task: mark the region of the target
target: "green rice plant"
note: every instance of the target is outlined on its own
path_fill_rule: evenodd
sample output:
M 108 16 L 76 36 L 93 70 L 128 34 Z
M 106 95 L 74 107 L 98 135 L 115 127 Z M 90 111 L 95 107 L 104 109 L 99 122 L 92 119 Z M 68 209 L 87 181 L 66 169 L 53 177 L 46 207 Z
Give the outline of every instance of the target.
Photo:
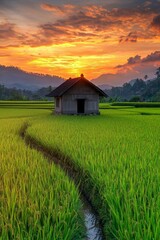
M 7 119 L 7 114 L 4 109 L 0 109 L 0 112 L 6 119 L 0 119 L 0 239 L 3 240 L 17 239 L 26 240 L 30 239 L 59 240 L 66 240 L 83 239 L 84 233 L 84 229 L 82 221 L 82 207 L 79 199 L 79 195 L 75 186 L 59 168 L 53 164 L 49 164 L 45 158 L 38 152 L 25 145 L 24 141 L 19 137 L 19 130 L 26 120 L 25 118 L 19 119 Z M 39 115 L 40 119 L 44 113 L 38 111 Z M 34 109 L 30 112 L 30 116 L 34 115 Z M 24 115 L 23 110 L 20 114 Z M 18 109 L 18 116 L 20 113 Z
M 20 109 L 53 109 L 54 107 L 54 102 L 48 101 L 0 101 L 0 108 L 12 108 L 17 109 L 15 108 Z
M 0 106 L 0 119 L 4 119 L 17 118 L 27 118 L 36 117 L 40 117 L 44 115 L 46 115 L 46 113 L 51 113 L 51 111 L 46 109 L 26 109 L 24 106 L 23 109 L 18 109 L 10 106 L 9 108 L 1 108 Z
M 146 107 L 142 108 L 129 108 L 121 109 L 127 111 L 128 111 L 132 113 L 134 112 L 138 114 L 145 115 L 160 115 L 160 108 L 156 107 L 158 108 L 151 108 Z
M 128 106 L 141 107 L 139 108 L 146 107 L 150 107 L 152 108 L 155 107 L 153 108 L 157 107 L 159 108 L 160 107 L 160 103 L 158 102 L 115 102 L 110 105 L 112 106 Z
M 159 139 L 160 126 L 159 115 L 142 115 L 138 113 L 120 109 L 108 109 L 101 111 L 101 116 L 59 116 L 47 115 L 32 121 L 27 133 L 28 136 L 35 140 L 44 147 L 54 152 L 60 152 L 63 156 L 68 157 L 81 173 L 81 179 L 88 194 L 92 200 L 105 224 L 104 228 L 107 236 L 108 232 L 116 239 L 120 240 L 141 239 L 150 240 L 152 239 L 159 240 L 160 232 L 160 190 L 159 186 L 160 178 L 160 137 Z
M 0 100 L 0 105 L 6 105 L 10 106 L 16 104 L 20 104 L 24 105 L 29 104 L 49 104 L 54 102 L 52 101 L 44 101 L 46 100 L 42 101 L 24 101 L 26 100 L 20 101 L 16 101 L 12 100 L 14 101 L 9 100 L 11 101 L 6 100 L 8 101 L 2 100 Z

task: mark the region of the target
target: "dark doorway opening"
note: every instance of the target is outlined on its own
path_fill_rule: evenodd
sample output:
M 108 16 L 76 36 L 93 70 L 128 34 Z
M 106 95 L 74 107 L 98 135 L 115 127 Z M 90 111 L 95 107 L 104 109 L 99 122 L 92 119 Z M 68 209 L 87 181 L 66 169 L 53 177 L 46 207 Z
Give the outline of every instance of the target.
M 77 113 L 80 114 L 84 114 L 85 112 L 85 99 L 77 99 Z

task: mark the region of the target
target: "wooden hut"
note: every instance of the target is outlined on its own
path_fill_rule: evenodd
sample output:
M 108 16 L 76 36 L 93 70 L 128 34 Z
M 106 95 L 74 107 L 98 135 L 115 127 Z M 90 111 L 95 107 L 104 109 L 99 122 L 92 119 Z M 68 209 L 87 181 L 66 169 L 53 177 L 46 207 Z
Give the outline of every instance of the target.
M 77 78 L 70 78 L 63 83 L 55 89 L 49 94 L 48 93 L 48 97 L 54 97 L 55 99 L 55 113 L 60 114 L 86 114 L 84 115 L 91 114 L 99 114 L 99 96 L 108 97 L 103 91 L 91 82 L 84 77 L 82 73 L 81 76 Z

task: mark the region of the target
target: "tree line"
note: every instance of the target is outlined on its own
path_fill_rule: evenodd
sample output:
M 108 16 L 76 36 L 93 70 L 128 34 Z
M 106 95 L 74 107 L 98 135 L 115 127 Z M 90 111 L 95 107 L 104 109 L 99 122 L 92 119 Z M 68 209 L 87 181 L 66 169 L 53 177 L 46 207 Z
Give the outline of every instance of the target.
M 0 100 L 22 100 L 46 100 L 50 99 L 45 96 L 50 93 L 54 88 L 52 86 L 46 87 L 41 88 L 35 91 L 25 90 L 25 89 L 23 90 L 15 88 L 8 88 L 3 85 L 0 85 Z
M 155 73 L 155 77 L 156 76 L 154 80 L 148 80 L 148 76 L 146 75 L 144 76 L 144 80 L 138 78 L 133 81 L 126 83 L 124 83 L 122 87 L 112 87 L 112 89 L 104 91 L 110 96 L 108 100 L 112 102 L 113 101 L 127 101 L 136 102 L 151 101 L 160 102 L 160 67 L 158 67 Z

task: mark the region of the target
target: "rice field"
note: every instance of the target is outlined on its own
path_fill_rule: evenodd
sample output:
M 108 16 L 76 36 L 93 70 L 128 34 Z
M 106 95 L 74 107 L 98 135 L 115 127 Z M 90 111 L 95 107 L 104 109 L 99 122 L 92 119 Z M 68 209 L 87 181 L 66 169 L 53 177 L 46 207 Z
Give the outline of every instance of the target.
M 0 109 L 0 116 L 4 118 L 0 120 L 0 133 L 1 137 L 0 148 L 1 180 L 2 178 L 0 209 L 1 210 L 0 221 L 1 231 L 3 235 L 0 239 L 14 239 L 12 236 L 16 236 L 15 239 L 49 239 L 82 239 L 82 226 L 81 205 L 77 191 L 74 185 L 68 179 L 59 168 L 48 163 L 41 154 L 34 150 L 28 149 L 18 135 L 18 132 L 24 121 L 30 124 L 27 130 L 26 136 L 32 139 L 49 151 L 56 152 L 69 159 L 80 174 L 79 176 L 84 186 L 84 189 L 89 196 L 93 204 L 97 210 L 103 222 L 106 239 L 128 240 L 132 239 L 159 240 L 160 236 L 160 189 L 159 185 L 160 179 L 160 116 L 159 108 L 138 108 L 122 106 L 113 106 L 107 105 L 107 109 L 101 109 L 101 116 L 54 116 L 49 109 L 15 109 L 13 114 L 6 109 Z M 56 221 L 54 218 L 55 211 L 58 215 Z M 56 226 L 53 232 L 53 223 Z M 36 238 L 38 232 L 40 238 Z M 18 116 L 16 119 L 16 111 Z M 58 213 L 55 209 L 59 209 Z
M 152 107 L 156 108 L 154 107 L 160 107 L 160 102 L 115 102 L 110 105 L 115 106 L 130 106 L 143 108 L 145 107 L 149 107 L 154 108 Z
M 24 118 L 24 111 L 15 109 L 10 109 L 6 115 L 5 109 L 0 109 L 1 118 L 0 121 L 0 199 L 0 239 L 3 240 L 18 239 L 22 240 L 27 239 L 45 239 L 54 240 L 83 239 L 84 233 L 84 227 L 82 219 L 82 206 L 80 201 L 78 192 L 75 186 L 62 171 L 62 170 L 53 164 L 49 164 L 45 158 L 38 152 L 27 147 L 19 135 L 19 131 L 27 119 L 43 115 L 43 110 L 40 114 L 39 110 L 33 111 L 26 110 L 25 116 L 29 115 L 28 118 Z M 16 114 L 20 117 L 20 113 L 22 118 L 14 118 Z M 12 110 L 16 111 L 14 115 L 12 115 Z M 8 119 L 9 115 L 12 119 Z
M 113 109 L 109 109 L 101 111 L 101 116 L 76 117 L 70 116 L 48 116 L 35 122 L 28 130 L 27 134 L 45 147 L 54 151 L 59 151 L 64 155 L 70 158 L 76 166 L 83 170 L 82 180 L 86 189 L 104 221 L 106 235 L 108 240 L 112 237 L 116 239 L 159 239 L 160 233 L 160 190 L 159 186 L 160 178 L 160 139 L 159 135 L 160 131 L 160 125 L 159 116 L 153 115 L 140 115 L 135 112 Z
M 54 105 L 54 102 L 48 101 L 0 101 L 0 108 L 7 108 L 11 109 L 9 108 L 26 109 L 53 109 Z

